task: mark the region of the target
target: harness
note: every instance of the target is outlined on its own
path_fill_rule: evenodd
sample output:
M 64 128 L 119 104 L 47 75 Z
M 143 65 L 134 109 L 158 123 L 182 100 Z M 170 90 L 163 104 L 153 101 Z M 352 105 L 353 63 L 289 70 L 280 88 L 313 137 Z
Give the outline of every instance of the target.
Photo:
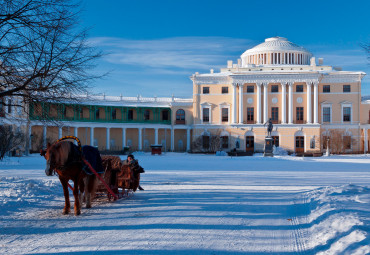
M 57 166 L 52 168 L 53 174 L 56 174 L 55 170 L 56 168 L 62 170 L 62 171 L 65 170 L 70 166 L 77 163 L 82 163 L 83 159 L 82 158 L 82 149 L 80 140 L 77 137 L 73 136 L 65 136 L 59 139 L 55 142 L 52 144 L 54 145 L 64 140 L 71 139 L 75 140 L 77 142 L 78 146 L 77 146 L 80 153 L 79 157 L 73 157 L 75 158 L 71 161 L 68 160 L 68 164 L 62 165 Z M 71 157 L 71 153 L 74 151 L 71 151 L 70 150 L 68 157 L 69 158 Z M 46 163 L 51 167 L 50 160 Z M 73 147 L 72 147 L 72 150 L 75 148 Z

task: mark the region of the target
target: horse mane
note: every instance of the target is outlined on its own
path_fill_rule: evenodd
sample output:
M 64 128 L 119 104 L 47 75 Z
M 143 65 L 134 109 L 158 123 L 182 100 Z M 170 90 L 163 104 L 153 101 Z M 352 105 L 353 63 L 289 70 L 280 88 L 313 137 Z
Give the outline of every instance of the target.
M 76 145 L 69 141 L 61 141 L 52 145 L 51 149 L 50 147 L 50 151 L 54 156 L 55 162 L 56 162 L 60 165 L 65 165 L 69 163 L 79 161 L 81 154 Z

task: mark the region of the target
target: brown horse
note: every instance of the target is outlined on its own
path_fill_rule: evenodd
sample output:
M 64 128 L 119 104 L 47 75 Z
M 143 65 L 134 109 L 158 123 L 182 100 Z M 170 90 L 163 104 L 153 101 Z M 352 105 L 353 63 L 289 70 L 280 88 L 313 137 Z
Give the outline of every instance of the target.
M 48 144 L 46 150 L 42 150 L 41 153 L 47 161 L 47 165 L 45 170 L 45 174 L 49 176 L 56 172 L 58 175 L 63 188 L 65 199 L 65 205 L 63 210 L 63 214 L 68 214 L 70 210 L 70 204 L 68 186 L 68 181 L 71 180 L 74 182 L 73 194 L 75 199 L 74 206 L 74 211 L 75 215 L 79 215 L 81 212 L 81 203 L 83 191 L 85 192 L 86 204 L 86 208 L 91 208 L 91 197 L 96 185 L 96 179 L 94 174 L 89 175 L 83 171 L 82 154 L 81 149 L 69 141 L 58 141 L 52 145 Z M 101 165 L 101 160 L 99 152 L 94 148 L 90 146 L 87 146 L 90 154 L 95 152 L 96 155 L 90 155 L 90 157 L 100 159 L 100 167 Z

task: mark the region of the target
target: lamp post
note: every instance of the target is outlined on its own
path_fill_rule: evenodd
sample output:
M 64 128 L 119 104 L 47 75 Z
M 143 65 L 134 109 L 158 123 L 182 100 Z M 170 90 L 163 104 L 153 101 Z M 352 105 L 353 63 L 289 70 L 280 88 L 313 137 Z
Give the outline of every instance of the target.
M 331 139 L 327 138 L 327 145 L 326 156 L 330 156 L 329 142 L 329 140 Z

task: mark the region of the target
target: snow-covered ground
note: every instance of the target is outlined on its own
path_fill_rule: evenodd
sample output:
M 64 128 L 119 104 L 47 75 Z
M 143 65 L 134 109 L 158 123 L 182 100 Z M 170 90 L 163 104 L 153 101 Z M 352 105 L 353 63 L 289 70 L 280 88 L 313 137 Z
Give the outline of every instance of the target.
M 92 209 L 83 208 L 80 216 L 62 215 L 64 199 L 58 177 L 48 177 L 44 175 L 45 160 L 39 156 L 5 159 L 0 165 L 0 254 L 61 254 L 65 253 L 80 254 L 366 254 L 370 253 L 370 156 L 362 155 L 303 158 L 287 156 L 265 158 L 260 155 L 249 157 L 235 157 L 170 153 L 160 156 L 138 153 L 137 158 L 146 171 L 141 183 L 145 190 L 136 192 L 131 198 L 112 202 L 95 202 Z

